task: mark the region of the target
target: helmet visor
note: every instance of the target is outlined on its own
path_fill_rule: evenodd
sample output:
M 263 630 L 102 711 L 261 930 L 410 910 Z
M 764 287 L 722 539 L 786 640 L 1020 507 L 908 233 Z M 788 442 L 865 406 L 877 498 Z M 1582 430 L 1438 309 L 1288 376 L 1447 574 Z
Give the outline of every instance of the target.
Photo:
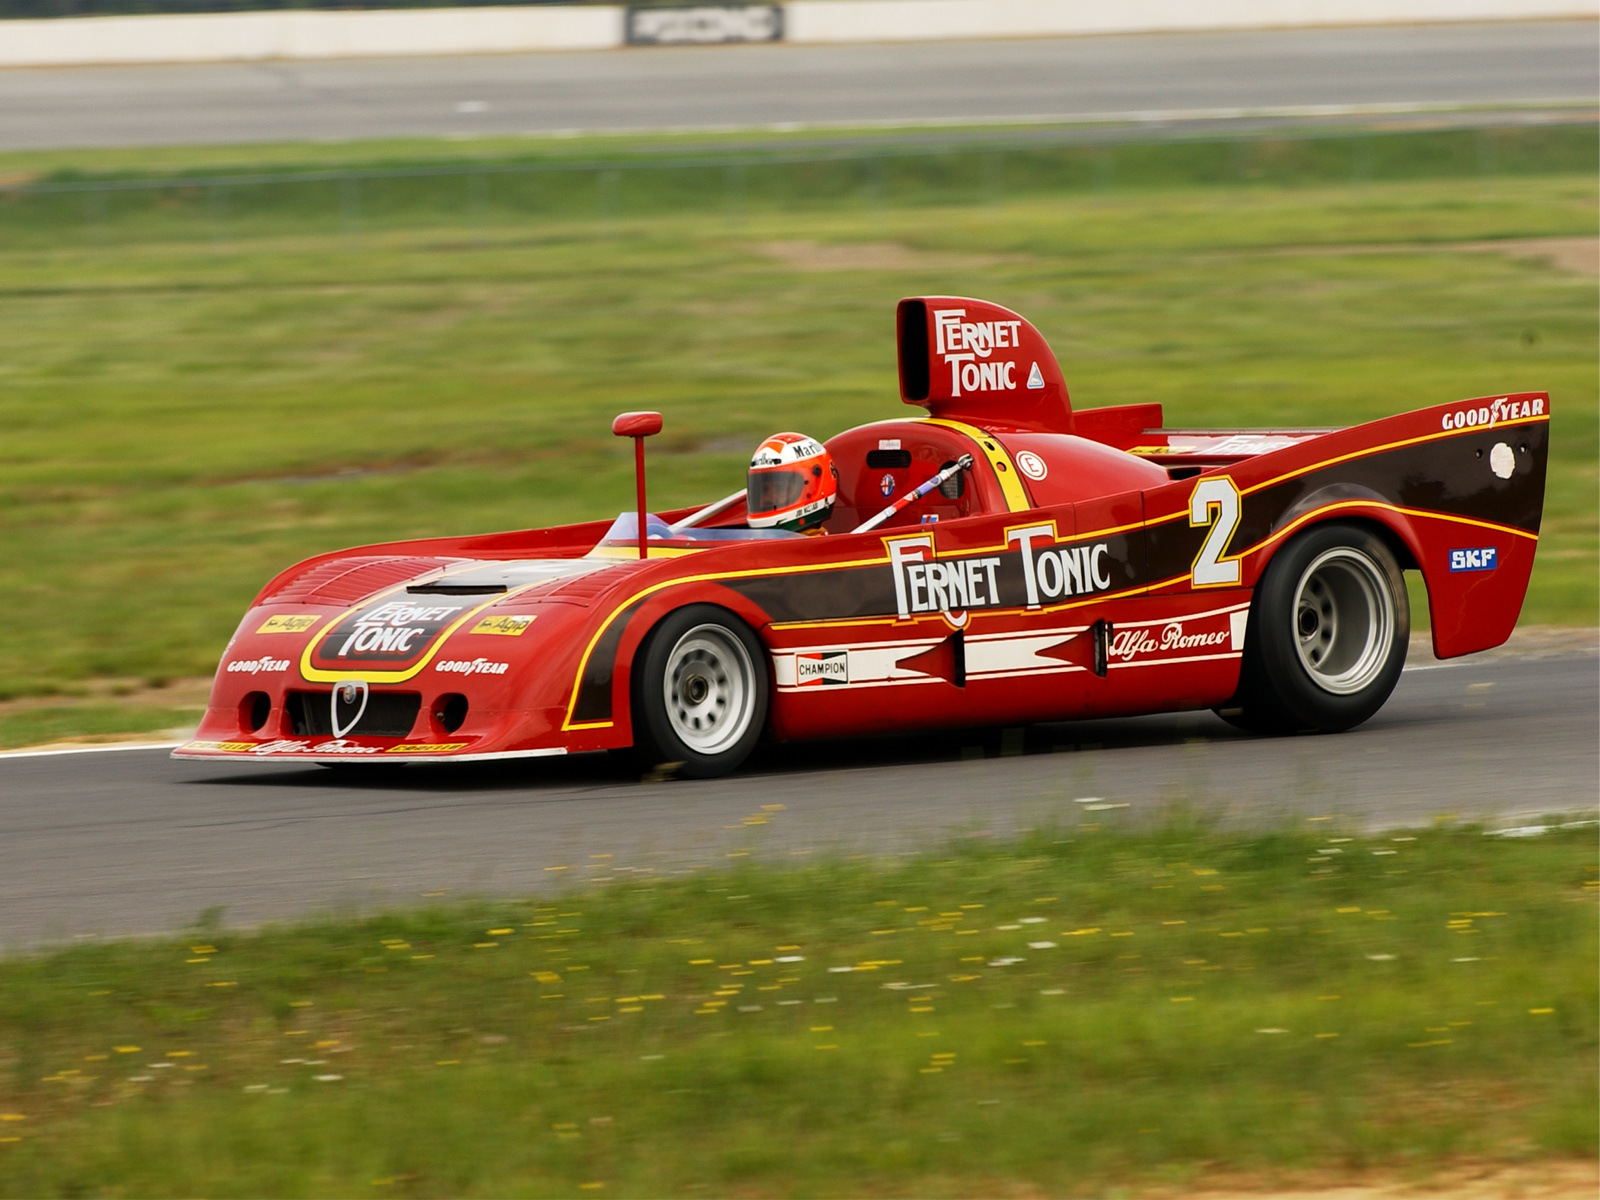
M 759 514 L 781 511 L 797 503 L 803 495 L 809 475 L 802 467 L 794 467 L 787 469 L 770 468 L 750 471 L 748 475 L 746 505 L 748 513 Z

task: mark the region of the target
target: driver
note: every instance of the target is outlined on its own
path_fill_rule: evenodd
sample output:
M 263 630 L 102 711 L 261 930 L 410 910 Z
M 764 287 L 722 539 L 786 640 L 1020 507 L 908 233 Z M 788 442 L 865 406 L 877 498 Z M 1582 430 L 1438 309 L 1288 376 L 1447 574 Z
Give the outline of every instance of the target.
M 838 491 L 838 473 L 826 448 L 820 442 L 799 433 L 788 432 L 770 436 L 755 451 L 749 467 L 746 500 L 749 527 L 756 528 L 778 528 L 810 535 L 824 532 L 822 525 L 828 519 Z

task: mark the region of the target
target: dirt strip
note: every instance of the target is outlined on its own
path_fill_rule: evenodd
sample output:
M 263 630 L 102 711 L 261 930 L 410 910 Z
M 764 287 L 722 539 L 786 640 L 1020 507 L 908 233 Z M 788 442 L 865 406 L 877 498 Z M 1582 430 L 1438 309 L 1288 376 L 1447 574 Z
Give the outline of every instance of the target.
M 1510 1166 L 1458 1166 L 1412 1180 L 1374 1179 L 1335 1184 L 1280 1187 L 1246 1180 L 1235 1186 L 1216 1188 L 1203 1185 L 1198 1189 L 1146 1193 L 1152 1200 L 1183 1197 L 1187 1200 L 1593 1200 L 1600 1191 L 1600 1163 L 1578 1160 L 1555 1160 Z

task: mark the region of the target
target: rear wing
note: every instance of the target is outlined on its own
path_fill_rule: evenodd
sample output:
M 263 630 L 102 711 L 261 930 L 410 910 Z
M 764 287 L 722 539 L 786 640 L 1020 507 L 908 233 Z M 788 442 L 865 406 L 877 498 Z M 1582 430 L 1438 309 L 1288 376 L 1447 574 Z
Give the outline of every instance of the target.
M 1196 482 L 1177 482 L 1144 492 L 1151 579 L 1193 578 L 1191 564 L 1240 562 L 1235 582 L 1252 588 L 1277 548 L 1306 527 L 1323 520 L 1357 521 L 1383 530 L 1402 567 L 1419 568 L 1426 584 L 1435 654 L 1443 659 L 1503 644 L 1516 623 L 1529 583 L 1541 525 L 1548 456 L 1549 395 L 1530 391 L 1434 406 L 1323 434 L 1294 431 L 1192 433 L 1142 429 L 1135 444 L 1163 448 L 1141 456 L 1158 461 L 1187 446 L 1192 463 L 1221 452 L 1222 440 L 1235 438 L 1234 452 L 1278 438 L 1289 444 L 1242 458 L 1236 465 L 1208 472 Z M 1207 536 L 1228 522 L 1227 536 L 1210 539 L 1216 553 L 1203 560 Z M 1202 485 L 1218 506 L 1195 508 Z

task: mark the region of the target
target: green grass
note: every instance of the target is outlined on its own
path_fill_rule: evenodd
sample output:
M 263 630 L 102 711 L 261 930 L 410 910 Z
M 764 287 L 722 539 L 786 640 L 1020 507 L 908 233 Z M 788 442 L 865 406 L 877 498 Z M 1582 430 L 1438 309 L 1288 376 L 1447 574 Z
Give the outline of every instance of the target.
M 0 174 L 45 186 L 126 185 L 130 173 L 235 180 L 112 192 L 11 191 L 0 196 L 0 574 L 11 617 L 0 630 L 0 697 L 44 694 L 95 679 L 208 675 L 248 598 L 278 569 L 313 552 L 374 540 L 533 526 L 606 515 L 628 504 L 630 464 L 607 424 L 623 408 L 661 408 L 668 430 L 652 444 L 651 497 L 661 507 L 726 493 L 739 481 L 749 445 L 779 427 L 822 434 L 895 413 L 893 302 L 923 290 L 985 295 L 1022 311 L 1053 341 L 1078 407 L 1160 400 L 1174 425 L 1346 423 L 1463 397 L 1539 387 L 1552 392 L 1554 441 L 1546 523 L 1524 621 L 1597 624 L 1600 401 L 1595 281 L 1542 260 L 1462 247 L 1462 243 L 1593 235 L 1598 212 L 1594 126 L 1540 129 L 1103 145 L 868 146 L 770 138 L 756 151 L 714 139 L 501 142 L 0 155 Z M 808 248 L 865 245 L 858 270 L 819 270 Z M 292 183 L 282 177 L 342 162 L 379 175 Z M 240 183 L 251 153 L 270 182 Z M 0 717 L 0 740 L 23 737 Z
M 230 933 L 212 915 L 186 939 L 92 944 L 0 964 L 0 1195 L 578 1195 L 786 1195 L 1084 1194 L 1229 1176 L 1265 1181 L 1369 1172 L 1417 1177 L 1461 1163 L 1496 1164 L 1597 1153 L 1596 850 L 1592 827 L 1513 841 L 1446 827 L 1362 838 L 1286 831 L 1245 835 L 1178 823 L 1145 832 L 1080 826 L 997 846 L 970 837 L 940 853 L 903 858 L 746 866 L 683 877 L 617 871 L 550 901 L 458 902 L 403 914 Z M 763 824 L 783 816 L 768 808 L 746 818 L 756 854 Z
M 105 738 L 115 740 L 124 735 L 139 733 L 168 736 L 174 731 L 193 727 L 203 712 L 203 707 L 152 707 L 113 703 L 64 700 L 56 703 L 43 703 L 0 714 L 0 746 L 34 746 L 61 741 Z

